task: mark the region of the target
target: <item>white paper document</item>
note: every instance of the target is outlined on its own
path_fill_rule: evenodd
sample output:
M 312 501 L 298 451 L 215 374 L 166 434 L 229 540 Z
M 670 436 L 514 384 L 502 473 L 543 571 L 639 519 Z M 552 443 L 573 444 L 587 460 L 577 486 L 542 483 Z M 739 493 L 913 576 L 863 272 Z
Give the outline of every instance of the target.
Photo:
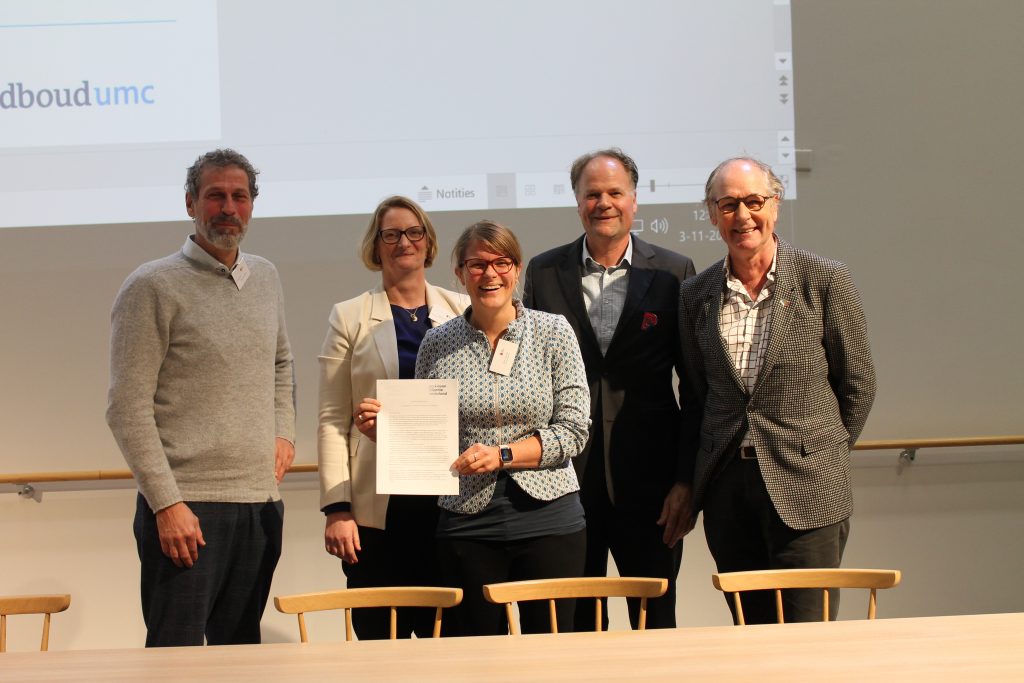
M 377 494 L 455 495 L 459 494 L 459 477 L 449 469 L 459 455 L 458 424 L 458 379 L 377 380 L 377 397 L 382 406 L 377 418 Z

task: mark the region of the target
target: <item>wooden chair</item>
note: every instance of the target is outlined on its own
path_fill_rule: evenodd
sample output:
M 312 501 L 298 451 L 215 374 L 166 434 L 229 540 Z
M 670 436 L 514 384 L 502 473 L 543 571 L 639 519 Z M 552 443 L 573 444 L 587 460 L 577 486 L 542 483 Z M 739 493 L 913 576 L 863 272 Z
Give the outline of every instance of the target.
M 346 641 L 351 641 L 353 636 L 351 609 L 390 607 L 390 638 L 395 640 L 397 629 L 397 607 L 436 607 L 433 632 L 435 638 L 440 637 L 442 614 L 442 609 L 452 607 L 461 603 L 463 592 L 458 588 L 428 587 L 377 587 L 336 590 L 296 595 L 274 597 L 274 603 L 279 612 L 298 615 L 301 643 L 308 643 L 308 635 L 303 613 L 309 612 L 340 609 L 345 610 L 345 629 Z
M 829 621 L 829 588 L 849 588 L 870 589 L 867 618 L 874 619 L 876 611 L 876 590 L 894 587 L 900 583 L 901 573 L 897 570 L 850 569 L 798 569 L 753 571 L 713 574 L 712 581 L 716 589 L 732 594 L 738 625 L 745 625 L 740 593 L 753 590 L 774 590 L 778 623 L 784 623 L 782 589 L 823 589 L 823 621 Z
M 64 611 L 69 607 L 71 598 L 67 593 L 59 595 L 46 595 L 0 596 L 0 653 L 6 652 L 6 631 L 8 615 L 43 614 L 43 627 L 40 651 L 47 651 L 49 635 L 51 614 Z
M 555 600 L 565 598 L 595 598 L 595 631 L 602 631 L 602 598 L 613 597 L 641 598 L 638 630 L 645 630 L 647 599 L 663 596 L 668 587 L 668 580 L 661 578 L 611 577 L 580 577 L 574 578 L 546 579 L 499 583 L 484 585 L 483 591 L 487 601 L 504 605 L 511 635 L 518 635 L 518 629 L 513 615 L 512 602 L 547 600 L 549 604 L 549 614 L 552 633 L 558 633 L 555 605 Z

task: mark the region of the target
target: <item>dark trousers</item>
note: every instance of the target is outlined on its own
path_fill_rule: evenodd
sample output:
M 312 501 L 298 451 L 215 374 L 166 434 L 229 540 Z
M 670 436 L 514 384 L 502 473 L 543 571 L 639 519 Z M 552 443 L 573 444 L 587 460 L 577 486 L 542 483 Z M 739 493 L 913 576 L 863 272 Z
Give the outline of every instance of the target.
M 362 549 L 358 554 L 359 561 L 354 564 L 342 563 L 349 588 L 396 586 L 440 586 L 435 549 L 435 534 L 439 514 L 436 496 L 410 496 L 392 495 L 389 499 L 385 530 L 361 526 L 358 529 Z M 352 610 L 353 627 L 359 640 L 388 639 L 390 631 L 390 610 L 386 608 L 364 608 Z M 421 638 L 432 637 L 435 612 L 434 608 L 398 608 L 397 613 L 397 638 L 409 638 L 414 633 Z
M 734 457 L 713 481 L 705 495 L 703 505 L 705 533 L 710 551 L 720 572 L 800 568 L 834 568 L 840 565 L 849 532 L 849 520 L 810 530 L 795 530 L 786 525 L 778 515 L 767 491 L 757 460 Z M 823 594 L 821 590 L 783 590 L 783 613 L 787 622 L 821 621 Z M 751 624 L 777 622 L 773 591 L 751 591 L 741 595 L 745 622 Z M 835 619 L 839 605 L 839 590 L 829 590 L 830 619 Z M 734 619 L 736 615 L 730 595 L 725 595 Z
M 652 513 L 651 509 L 612 504 L 608 497 L 603 454 L 603 440 L 600 433 L 595 433 L 581 487 L 581 501 L 586 515 L 587 529 L 585 576 L 606 576 L 609 551 L 614 559 L 619 576 L 668 578 L 668 588 L 664 596 L 648 601 L 646 628 L 674 628 L 676 624 L 675 606 L 676 598 L 676 580 L 680 568 L 683 544 L 681 540 L 674 548 L 667 547 L 662 540 L 663 528 L 656 523 L 662 501 L 658 501 L 658 513 Z M 595 626 L 593 607 L 588 601 L 581 601 L 577 608 L 575 631 L 593 631 Z M 630 622 L 634 630 L 638 624 L 640 599 L 628 599 L 627 604 Z M 607 599 L 603 611 L 603 629 L 608 630 Z
M 141 566 L 141 597 L 143 614 L 147 629 L 146 647 L 201 645 L 205 642 L 211 645 L 257 643 L 261 641 L 260 622 L 268 599 L 273 573 L 280 556 L 284 509 L 282 501 L 255 504 L 186 502 L 198 519 L 206 544 L 200 547 L 198 559 L 191 568 L 179 568 L 162 552 L 155 517 L 144 498 L 138 495 L 134 529 Z
M 583 568 L 585 532 L 581 530 L 567 535 L 545 536 L 515 541 L 486 541 L 452 538 L 437 539 L 442 578 L 446 586 L 462 587 L 464 594 L 462 603 L 450 611 L 454 635 L 500 635 L 509 633 L 504 607 L 489 602 L 484 598 L 482 586 L 491 583 L 534 579 L 579 577 Z M 550 633 L 550 620 L 546 600 L 519 603 L 521 633 Z M 575 600 L 561 600 L 556 603 L 556 617 L 560 633 L 572 631 Z

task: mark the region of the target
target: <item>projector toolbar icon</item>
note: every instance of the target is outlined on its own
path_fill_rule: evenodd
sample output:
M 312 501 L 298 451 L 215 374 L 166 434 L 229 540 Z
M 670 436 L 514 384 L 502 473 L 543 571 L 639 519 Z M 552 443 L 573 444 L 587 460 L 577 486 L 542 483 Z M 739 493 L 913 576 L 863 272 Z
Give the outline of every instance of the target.
M 653 219 L 649 222 L 649 229 L 654 233 L 667 234 L 669 227 L 669 223 L 668 219 L 664 217 Z

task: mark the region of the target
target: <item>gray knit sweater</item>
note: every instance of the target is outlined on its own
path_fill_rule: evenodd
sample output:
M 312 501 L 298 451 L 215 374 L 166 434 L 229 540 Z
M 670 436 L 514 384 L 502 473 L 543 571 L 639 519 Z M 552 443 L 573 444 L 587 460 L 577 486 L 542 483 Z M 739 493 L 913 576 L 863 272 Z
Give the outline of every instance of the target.
M 188 238 L 181 252 L 140 266 L 123 284 L 112 309 L 111 361 L 107 421 L 144 497 L 155 512 L 179 501 L 251 503 L 279 499 L 274 473 L 275 436 L 294 441 L 294 374 L 284 318 L 283 297 L 277 271 L 269 261 L 253 255 L 239 256 L 251 272 L 240 288 L 230 271 Z

